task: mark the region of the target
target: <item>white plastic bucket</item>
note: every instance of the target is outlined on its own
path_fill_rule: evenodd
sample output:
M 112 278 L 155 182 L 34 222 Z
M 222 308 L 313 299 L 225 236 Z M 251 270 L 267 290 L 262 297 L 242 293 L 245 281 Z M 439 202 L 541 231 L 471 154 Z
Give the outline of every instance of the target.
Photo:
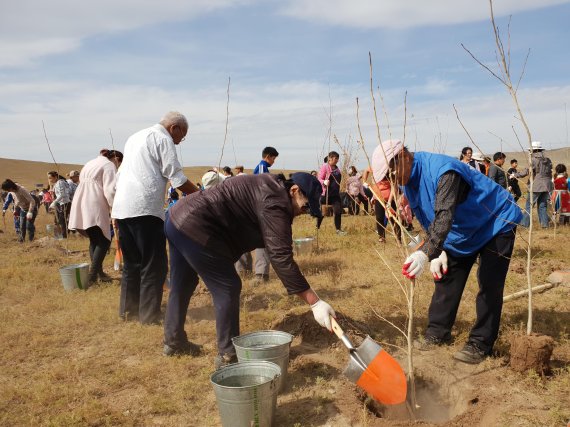
M 289 359 L 289 349 L 294 335 L 285 332 L 273 330 L 259 331 L 253 332 L 232 338 L 232 340 L 236 353 L 239 362 L 250 361 L 267 361 L 277 364 L 281 370 L 281 376 L 278 390 L 282 391 L 286 383 Z
M 228 365 L 216 371 L 211 377 L 211 382 L 214 388 L 221 420 L 223 427 L 265 427 L 273 425 L 280 374 L 280 367 L 274 363 L 262 361 L 251 361 Z
M 63 286 L 66 291 L 71 291 L 75 289 L 79 289 L 86 290 L 88 287 L 88 277 L 89 263 L 82 263 L 80 264 L 74 264 L 62 267 L 59 270 Z

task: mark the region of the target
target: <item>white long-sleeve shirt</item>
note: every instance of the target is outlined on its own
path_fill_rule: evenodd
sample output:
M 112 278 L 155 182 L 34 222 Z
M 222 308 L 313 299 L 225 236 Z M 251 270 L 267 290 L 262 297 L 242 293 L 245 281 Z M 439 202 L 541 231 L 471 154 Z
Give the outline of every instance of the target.
M 144 129 L 134 134 L 127 140 L 124 150 L 124 158 L 117 174 L 117 186 L 111 216 L 117 219 L 122 219 L 150 215 L 165 219 L 163 206 L 165 198 L 166 186 L 169 180 L 175 189 L 185 183 L 187 179 L 177 158 L 175 146 L 171 136 L 162 125 L 157 124 L 149 128 Z

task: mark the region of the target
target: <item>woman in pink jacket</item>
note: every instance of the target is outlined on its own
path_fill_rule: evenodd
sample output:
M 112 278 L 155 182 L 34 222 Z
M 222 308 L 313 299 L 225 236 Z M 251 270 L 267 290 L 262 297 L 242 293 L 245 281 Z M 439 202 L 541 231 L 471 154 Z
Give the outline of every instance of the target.
M 89 274 L 89 283 L 95 282 L 97 279 L 107 282 L 111 281 L 111 277 L 103 272 L 103 261 L 111 243 L 111 230 L 110 213 L 115 193 L 115 184 L 117 168 L 123 157 L 122 153 L 112 150 L 101 150 L 101 155 L 85 164 L 80 173 L 80 181 L 72 202 L 69 223 L 69 229 L 74 229 L 90 239 L 90 252 L 91 264 Z

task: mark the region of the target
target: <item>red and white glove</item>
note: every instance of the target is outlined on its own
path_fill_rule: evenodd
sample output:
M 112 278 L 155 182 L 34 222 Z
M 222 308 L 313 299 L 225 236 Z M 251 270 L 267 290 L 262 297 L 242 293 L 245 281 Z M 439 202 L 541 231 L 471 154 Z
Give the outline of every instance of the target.
M 402 267 L 402 274 L 406 277 L 410 279 L 414 279 L 422 273 L 424 269 L 425 265 L 428 261 L 427 255 L 423 251 L 419 250 L 414 252 L 406 258 Z
M 442 279 L 443 275 L 447 274 L 448 270 L 448 260 L 445 251 L 442 251 L 439 257 L 434 259 L 430 263 L 430 271 L 434 279 L 434 280 L 438 281 Z

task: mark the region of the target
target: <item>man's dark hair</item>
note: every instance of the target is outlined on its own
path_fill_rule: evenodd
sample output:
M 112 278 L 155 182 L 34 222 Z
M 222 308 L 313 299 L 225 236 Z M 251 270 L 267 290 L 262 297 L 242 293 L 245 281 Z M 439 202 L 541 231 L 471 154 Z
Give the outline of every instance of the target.
M 495 161 L 506 158 L 506 155 L 504 153 L 500 152 L 496 152 L 493 156 L 493 161 Z
M 518 163 L 518 160 L 516 159 L 512 159 L 510 162 L 511 166 L 513 163 Z
M 265 147 L 262 152 L 262 158 L 264 158 L 268 156 L 277 157 L 279 154 L 277 150 L 273 147 L 267 146 L 269 147 Z
M 1 185 L 1 189 L 5 191 L 13 191 L 17 189 L 15 182 L 9 179 L 6 179 Z

